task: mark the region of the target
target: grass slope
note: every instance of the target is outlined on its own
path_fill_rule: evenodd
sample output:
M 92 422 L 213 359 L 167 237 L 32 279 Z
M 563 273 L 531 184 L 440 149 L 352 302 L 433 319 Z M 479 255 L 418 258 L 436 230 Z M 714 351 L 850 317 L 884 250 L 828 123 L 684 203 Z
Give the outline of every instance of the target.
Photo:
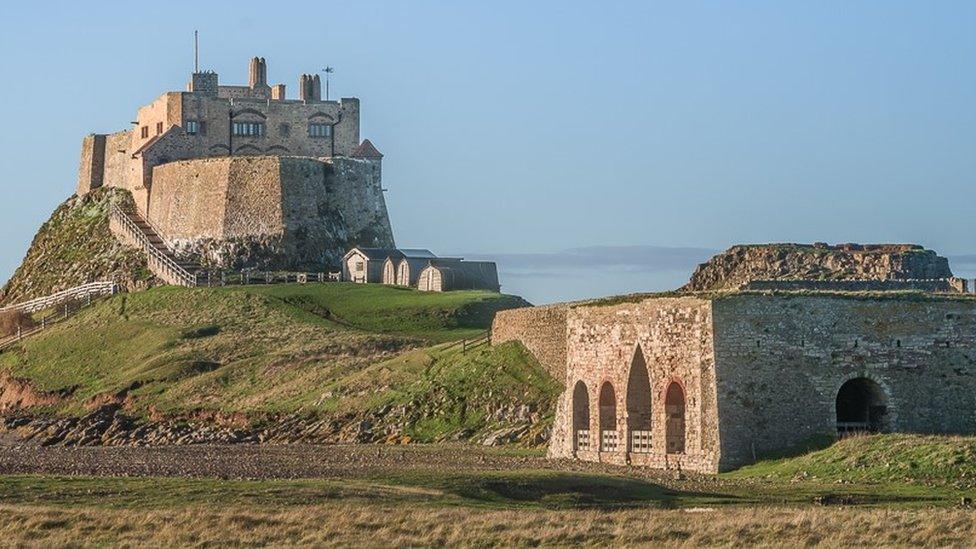
M 780 481 L 808 480 L 824 483 L 840 483 L 901 484 L 915 486 L 938 487 L 949 489 L 970 489 L 976 487 L 976 437 L 956 437 L 903 434 L 887 434 L 845 438 L 827 447 L 796 457 L 768 460 L 725 474 L 729 478 L 762 478 Z
M 146 259 L 140 251 L 122 246 L 109 231 L 108 210 L 110 201 L 131 201 L 130 195 L 125 191 L 104 188 L 95 190 L 83 197 L 72 196 L 57 208 L 37 232 L 23 261 L 9 281 L 0 290 L 0 303 L 7 304 L 42 296 L 70 287 L 97 280 L 114 280 L 127 288 L 142 288 L 154 279 L 146 265 Z
M 498 310 L 527 306 L 527 302 L 518 297 L 482 291 L 464 291 L 437 293 L 420 292 L 412 289 L 373 284 L 316 284 L 312 285 L 280 285 L 247 287 L 246 291 L 253 294 L 272 297 L 290 306 L 339 323 L 371 332 L 414 336 L 433 342 L 449 341 L 473 336 L 485 331 Z
M 325 414 L 341 418 L 397 408 L 395 415 L 372 420 L 406 425 L 398 430 L 418 440 L 434 440 L 462 432 L 469 434 L 507 423 L 506 417 L 491 417 L 490 411 L 527 403 L 536 414 L 551 414 L 551 403 L 560 388 L 520 345 L 486 346 L 464 353 L 461 346 L 441 343 L 483 333 L 496 310 L 524 303 L 519 298 L 483 292 L 436 294 L 387 287 L 344 284 L 312 284 L 245 288 L 191 289 L 164 287 L 112 297 L 0 355 L 0 370 L 30 381 L 36 390 L 69 393 L 53 411 L 63 414 L 82 414 L 94 398 L 106 395 L 128 395 L 131 412 L 146 416 L 155 410 L 172 416 L 200 411 L 250 414 Z

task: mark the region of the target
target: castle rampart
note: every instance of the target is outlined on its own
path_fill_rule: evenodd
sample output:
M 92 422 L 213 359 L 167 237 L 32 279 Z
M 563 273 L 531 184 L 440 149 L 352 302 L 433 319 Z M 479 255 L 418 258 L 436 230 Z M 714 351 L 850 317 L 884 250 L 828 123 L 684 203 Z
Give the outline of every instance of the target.
M 83 139 L 77 195 L 101 186 L 124 188 L 132 193 L 138 212 L 159 230 L 162 237 L 185 253 L 202 254 L 203 263 L 221 266 L 276 268 L 295 267 L 322 269 L 338 265 L 343 251 L 354 245 L 392 247 L 394 243 L 382 190 L 382 156 L 368 141 L 360 143 L 360 101 L 354 98 L 322 102 L 319 75 L 302 75 L 301 100 L 286 100 L 284 84 L 268 86 L 266 60 L 255 57 L 250 61 L 248 86 L 221 86 L 216 72 L 194 72 L 186 92 L 166 92 L 138 110 L 133 129 L 107 135 L 91 135 Z
M 172 162 L 155 167 L 153 197 L 149 210 L 150 220 L 170 246 L 183 254 L 200 258 L 205 264 L 227 268 L 324 268 L 338 265 L 344 250 L 355 245 L 390 247 L 394 245 L 379 179 L 374 176 L 374 162 L 366 159 L 340 158 L 323 159 L 267 156 L 228 157 Z

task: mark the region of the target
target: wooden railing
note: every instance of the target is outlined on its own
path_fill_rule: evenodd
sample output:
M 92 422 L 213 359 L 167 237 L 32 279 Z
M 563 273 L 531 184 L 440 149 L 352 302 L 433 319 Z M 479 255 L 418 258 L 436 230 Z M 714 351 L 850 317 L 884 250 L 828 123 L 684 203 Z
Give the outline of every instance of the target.
M 462 353 L 465 353 L 490 342 L 491 330 L 486 330 L 471 338 L 465 338 L 451 343 L 442 348 L 445 350 L 452 349 L 460 346 Z
M 116 231 L 121 232 L 128 240 L 144 250 L 147 255 L 147 263 L 151 271 L 166 283 L 181 286 L 194 287 L 198 285 L 196 273 L 191 273 L 181 266 L 169 256 L 158 249 L 149 239 L 148 235 L 133 221 L 129 215 L 113 202 L 110 207 L 110 227 Z
M 93 297 L 112 295 L 117 292 L 117 284 L 101 282 L 84 285 L 31 301 L 6 307 L 0 311 L 18 311 L 26 313 L 48 310 L 48 313 L 32 321 L 39 323 L 26 327 L 18 327 L 16 333 L 0 339 L 0 352 L 28 337 L 66 320 L 81 310 L 91 305 Z M 36 309 L 32 307 L 56 296 L 61 296 L 60 301 L 48 301 L 46 306 Z M 79 290 L 81 288 L 88 288 L 94 291 L 83 292 Z M 108 287 L 110 291 L 99 290 Z M 63 297 L 71 296 L 70 300 Z
M 118 291 L 118 287 L 113 281 L 99 281 L 85 284 L 57 292 L 53 294 L 0 308 L 0 313 L 14 310 L 26 313 L 32 313 L 58 306 L 66 302 L 78 301 L 84 299 L 90 303 L 91 298 L 107 295 L 112 295 Z

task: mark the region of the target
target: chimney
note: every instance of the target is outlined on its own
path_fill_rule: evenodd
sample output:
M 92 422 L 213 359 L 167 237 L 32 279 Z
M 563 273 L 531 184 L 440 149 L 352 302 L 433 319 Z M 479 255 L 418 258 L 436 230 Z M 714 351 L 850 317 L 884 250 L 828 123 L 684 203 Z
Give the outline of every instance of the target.
M 303 74 L 300 76 L 299 89 L 299 99 L 308 102 L 319 102 L 321 99 L 321 90 L 318 75 Z
M 282 101 L 286 99 L 286 88 L 285 84 L 277 84 L 271 87 L 271 100 Z
M 249 67 L 249 87 L 253 89 L 257 87 L 262 87 L 267 86 L 267 78 L 266 63 L 264 58 L 255 57 L 251 59 Z

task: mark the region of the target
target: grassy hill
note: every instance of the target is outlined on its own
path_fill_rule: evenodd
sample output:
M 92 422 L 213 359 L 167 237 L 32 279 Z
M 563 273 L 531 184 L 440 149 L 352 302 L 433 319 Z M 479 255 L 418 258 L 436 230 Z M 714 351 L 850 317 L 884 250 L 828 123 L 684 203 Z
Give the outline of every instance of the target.
M 976 437 L 916 435 L 908 434 L 886 434 L 879 435 L 848 437 L 823 448 L 795 457 L 768 460 L 725 474 L 729 478 L 761 478 L 776 481 L 808 481 L 839 484 L 867 483 L 876 484 L 903 484 L 961 489 L 976 487 Z
M 0 372 L 29 381 L 35 391 L 61 394 L 58 403 L 43 410 L 59 415 L 83 415 L 101 402 L 123 402 L 127 413 L 140 417 L 194 418 L 205 412 L 237 417 L 255 423 L 287 415 L 328 419 L 337 431 L 366 420 L 371 424 L 370 441 L 389 435 L 427 441 L 453 436 L 463 438 L 514 423 L 540 423 L 560 388 L 525 350 L 514 344 L 468 350 L 451 342 L 483 334 L 496 310 L 525 305 L 521 298 L 477 291 L 438 294 L 376 285 L 313 284 L 195 289 L 165 287 L 114 296 L 0 355 Z
M 119 189 L 100 188 L 82 197 L 72 196 L 59 206 L 37 232 L 23 261 L 9 281 L 0 290 L 0 304 L 12 303 L 46 295 L 63 289 L 98 280 L 116 280 L 123 288 L 136 289 L 147 287 L 155 279 L 147 267 L 144 255 L 137 250 L 122 246 L 109 230 L 108 213 L 111 200 L 122 202 L 131 201 L 131 195 Z

